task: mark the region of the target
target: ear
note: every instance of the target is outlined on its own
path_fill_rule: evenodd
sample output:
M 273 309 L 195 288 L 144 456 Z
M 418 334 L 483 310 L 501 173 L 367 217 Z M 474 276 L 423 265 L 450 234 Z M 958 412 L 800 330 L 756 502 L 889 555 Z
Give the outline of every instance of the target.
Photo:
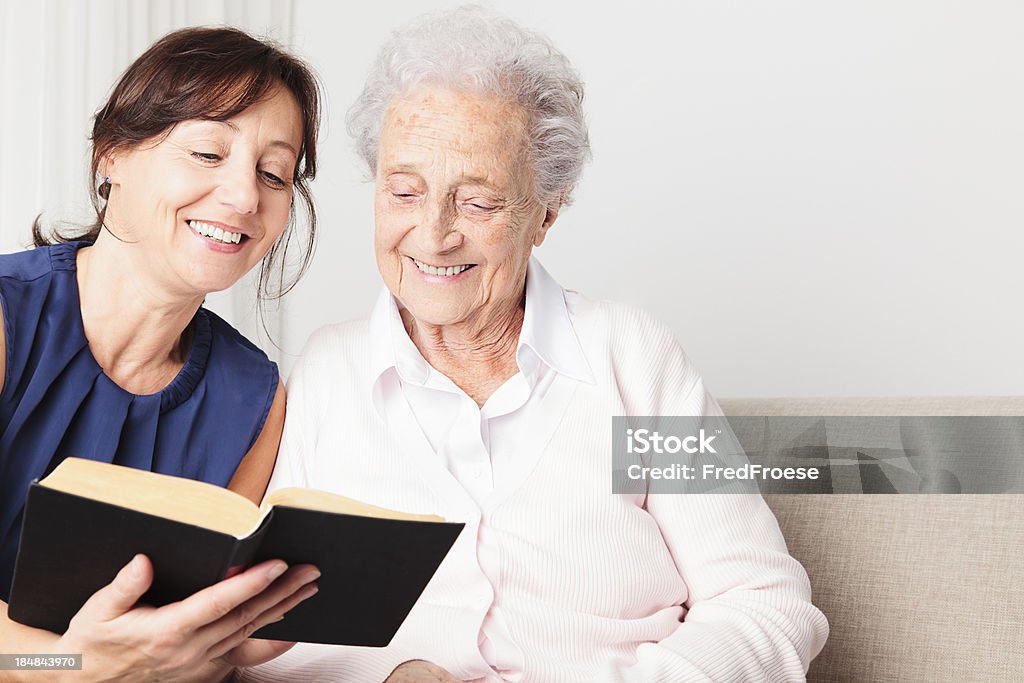
M 557 219 L 564 200 L 564 191 L 558 198 L 547 207 L 543 222 L 534 235 L 533 243 L 534 247 L 539 247 L 544 242 L 547 233 Z
M 111 183 L 115 184 L 121 180 L 125 172 L 125 167 L 129 162 L 129 158 L 132 152 L 132 148 L 118 147 L 114 147 L 103 154 L 97 167 L 101 176 L 105 177 L 109 177 Z
M 121 166 L 121 159 L 120 155 L 112 151 L 102 158 L 98 168 L 102 176 L 111 178 L 112 183 L 117 176 Z

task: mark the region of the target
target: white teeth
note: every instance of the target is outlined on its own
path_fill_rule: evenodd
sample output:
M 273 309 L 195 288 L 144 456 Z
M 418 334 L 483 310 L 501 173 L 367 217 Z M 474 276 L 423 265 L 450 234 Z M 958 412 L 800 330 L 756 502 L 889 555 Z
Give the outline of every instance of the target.
M 455 266 L 441 267 L 433 266 L 417 260 L 413 259 L 416 266 L 423 272 L 431 275 L 435 275 L 449 277 L 456 275 L 470 268 L 471 264 L 464 264 Z
M 201 221 L 197 221 L 193 220 L 188 222 L 191 228 L 200 235 L 208 237 L 211 239 L 227 243 L 232 243 L 236 244 L 240 242 L 242 235 L 241 233 L 226 231 L 219 227 L 214 226 Z

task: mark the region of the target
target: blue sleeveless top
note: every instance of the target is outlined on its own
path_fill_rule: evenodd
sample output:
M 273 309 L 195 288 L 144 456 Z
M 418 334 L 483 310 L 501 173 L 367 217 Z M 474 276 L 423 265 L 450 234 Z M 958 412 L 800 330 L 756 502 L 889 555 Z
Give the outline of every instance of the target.
M 31 482 L 48 474 L 66 457 L 75 456 L 185 477 L 225 486 L 261 432 L 278 386 L 278 368 L 266 355 L 215 314 L 200 307 L 192 321 L 192 346 L 183 368 L 167 387 L 155 394 L 134 396 L 108 378 L 89 350 L 81 315 L 76 273 L 76 254 L 83 242 L 44 247 L 0 257 L 0 298 L 6 342 L 6 373 L 0 398 L 0 599 L 8 601 L 27 490 Z

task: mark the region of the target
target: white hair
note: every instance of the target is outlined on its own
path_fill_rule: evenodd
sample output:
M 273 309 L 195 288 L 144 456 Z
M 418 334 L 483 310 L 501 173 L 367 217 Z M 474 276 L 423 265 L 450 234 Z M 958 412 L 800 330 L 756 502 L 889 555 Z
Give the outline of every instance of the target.
M 360 155 L 375 175 L 378 147 L 385 116 L 392 99 L 426 84 L 496 96 L 518 104 L 528 116 L 527 145 L 535 176 L 537 198 L 546 206 L 559 201 L 566 205 L 590 155 L 589 137 L 582 107 L 583 83 L 567 58 L 544 37 L 482 7 L 470 5 L 423 17 L 394 33 L 382 48 L 370 70 L 363 91 L 348 112 L 347 123 Z

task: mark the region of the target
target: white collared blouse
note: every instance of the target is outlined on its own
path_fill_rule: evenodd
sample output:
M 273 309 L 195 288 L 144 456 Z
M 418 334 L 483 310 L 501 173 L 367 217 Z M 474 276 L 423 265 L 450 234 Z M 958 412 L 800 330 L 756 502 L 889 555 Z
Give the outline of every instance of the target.
M 305 486 L 324 489 L 389 508 L 435 514 L 467 525 L 390 646 L 383 649 L 303 645 L 244 676 L 255 681 L 382 681 L 395 666 L 412 658 L 433 661 L 462 680 L 492 683 L 800 680 L 827 636 L 827 620 L 810 602 L 810 585 L 801 565 L 789 556 L 776 521 L 759 495 L 613 494 L 610 421 L 613 415 L 721 415 L 720 410 L 667 328 L 646 313 L 622 305 L 593 301 L 563 289 L 533 260 L 527 273 L 525 318 L 515 356 L 521 369 L 480 406 L 424 361 L 404 330 L 396 301 L 385 291 L 368 321 L 328 326 L 313 335 L 288 383 L 288 410 L 282 446 L 270 487 Z

